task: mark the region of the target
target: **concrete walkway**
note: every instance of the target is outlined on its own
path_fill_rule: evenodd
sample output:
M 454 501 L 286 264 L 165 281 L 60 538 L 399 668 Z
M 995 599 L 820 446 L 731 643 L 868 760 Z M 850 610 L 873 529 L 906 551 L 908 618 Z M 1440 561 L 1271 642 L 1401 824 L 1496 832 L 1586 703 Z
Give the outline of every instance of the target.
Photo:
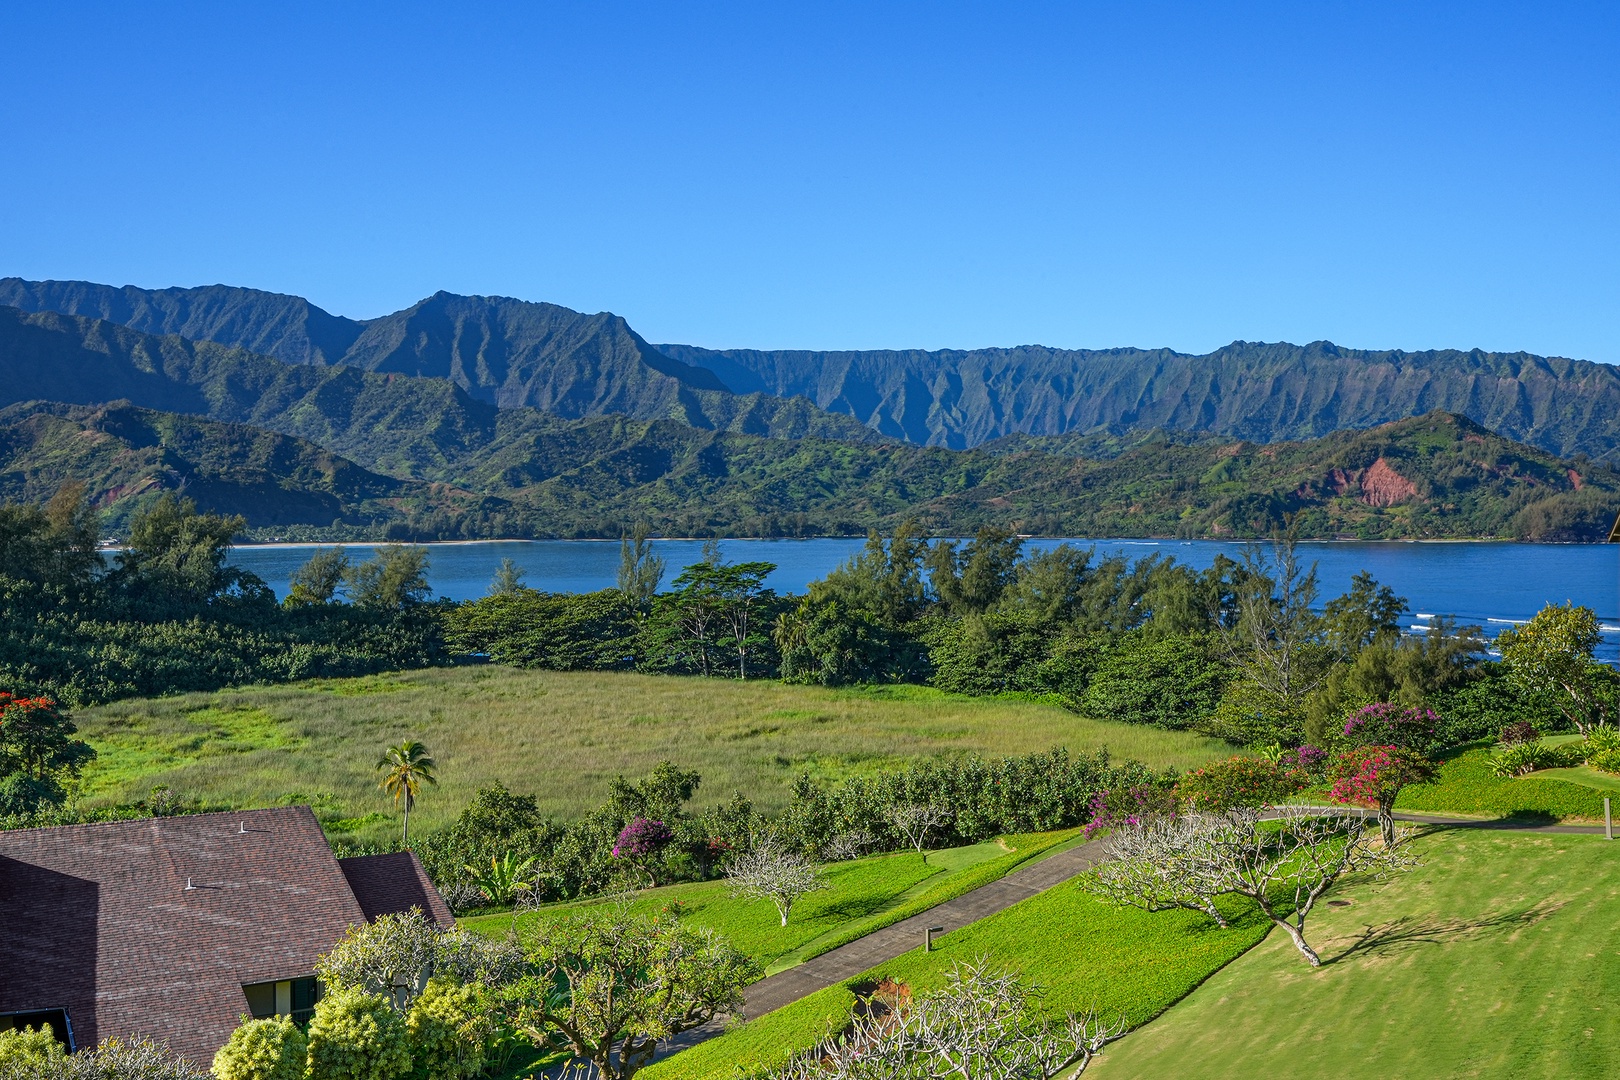
M 1014 871 L 1007 876 L 748 986 L 742 1015 L 751 1020 L 797 1001 L 816 991 L 856 976 L 922 945 L 927 927 L 944 927 L 944 934 L 998 913 L 1027 898 L 1077 876 L 1104 860 L 1103 840 L 1094 840 Z M 1603 826 L 1536 824 L 1398 812 L 1393 817 L 1404 822 L 1437 826 L 1569 834 L 1604 834 Z M 721 1018 L 681 1035 L 658 1049 L 657 1060 L 724 1033 L 727 1019 Z M 1336 806 L 1310 808 L 1340 812 L 1353 808 Z
M 1088 870 L 1103 859 L 1102 841 L 1097 839 L 1016 869 L 1004 877 L 748 986 L 745 991 L 744 1017 L 752 1019 L 802 999 L 812 993 L 862 973 L 923 945 L 927 927 L 943 927 L 945 934 L 996 913 Z M 718 1035 L 725 1030 L 725 1020 L 719 1019 L 681 1035 L 659 1050 L 658 1059 Z

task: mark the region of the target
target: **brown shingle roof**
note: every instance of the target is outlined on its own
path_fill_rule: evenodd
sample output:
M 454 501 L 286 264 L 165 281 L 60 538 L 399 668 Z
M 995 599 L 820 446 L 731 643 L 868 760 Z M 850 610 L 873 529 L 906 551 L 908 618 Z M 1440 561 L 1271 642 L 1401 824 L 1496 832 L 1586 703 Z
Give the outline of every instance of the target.
M 340 859 L 338 863 L 367 919 L 374 920 L 382 914 L 402 912 L 417 908 L 444 928 L 453 927 L 455 919 L 448 906 L 436 890 L 413 851 L 391 853 Z
M 167 1041 L 174 1050 L 205 1066 L 247 1009 L 242 984 L 309 976 L 316 958 L 365 916 L 308 806 L 206 815 L 0 832 L 0 1012 L 67 1008 L 78 1046 L 88 1046 L 107 1036 L 143 1034 Z

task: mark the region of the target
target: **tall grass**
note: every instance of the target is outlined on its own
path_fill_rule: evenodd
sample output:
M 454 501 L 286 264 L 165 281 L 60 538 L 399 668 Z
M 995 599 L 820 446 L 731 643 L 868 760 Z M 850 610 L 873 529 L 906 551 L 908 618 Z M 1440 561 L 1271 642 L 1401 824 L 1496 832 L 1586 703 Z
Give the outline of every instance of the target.
M 391 807 L 377 787 L 375 763 L 383 748 L 404 738 L 422 739 L 438 762 L 439 785 L 425 789 L 412 815 L 413 828 L 427 830 L 450 822 L 480 787 L 499 780 L 515 791 L 535 794 L 545 811 L 567 820 L 603 801 L 615 776 L 640 777 L 665 758 L 703 774 L 698 803 L 723 801 L 739 790 L 767 812 L 782 808 L 797 773 L 830 778 L 876 770 L 901 759 L 954 752 L 1007 756 L 1064 745 L 1076 751 L 1105 746 L 1118 758 L 1136 758 L 1156 768 L 1195 766 L 1226 752 L 1224 744 L 1189 734 L 1082 718 L 1050 705 L 1027 701 L 960 697 L 923 688 L 847 690 L 619 673 L 557 673 L 486 667 L 445 669 L 118 702 L 76 714 L 82 733 L 103 755 L 86 776 L 86 798 L 96 802 L 139 797 L 161 784 L 180 794 L 247 808 L 287 801 L 317 801 L 331 829 L 381 837 Z

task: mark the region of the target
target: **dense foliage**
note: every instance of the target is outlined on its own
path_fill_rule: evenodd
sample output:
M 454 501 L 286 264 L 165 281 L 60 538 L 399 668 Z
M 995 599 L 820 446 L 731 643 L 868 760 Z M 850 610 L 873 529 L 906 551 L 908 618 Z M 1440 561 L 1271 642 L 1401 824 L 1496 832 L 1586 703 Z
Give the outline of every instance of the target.
M 353 568 L 353 604 L 328 600 L 278 605 L 274 594 L 255 576 L 225 565 L 225 553 L 242 520 L 197 512 L 191 501 L 162 497 L 132 518 L 128 544 L 109 565 L 97 548 L 97 526 L 80 485 L 68 485 L 43 506 L 0 505 L 0 690 L 80 705 L 134 695 L 156 695 L 239 684 L 355 674 L 428 665 L 443 657 L 438 607 L 424 601 L 423 556 L 408 549 L 389 549 L 370 562 Z

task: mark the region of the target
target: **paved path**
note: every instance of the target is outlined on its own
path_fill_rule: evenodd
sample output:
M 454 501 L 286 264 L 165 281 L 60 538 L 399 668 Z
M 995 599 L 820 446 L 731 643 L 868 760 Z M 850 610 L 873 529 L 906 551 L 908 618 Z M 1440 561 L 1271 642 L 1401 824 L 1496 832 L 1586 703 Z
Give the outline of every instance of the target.
M 742 1015 L 751 1020 L 802 999 L 812 993 L 869 970 L 921 945 L 926 927 L 945 927 L 945 934 L 1004 910 L 1020 901 L 1063 882 L 1097 865 L 1104 858 L 1103 841 L 1097 839 L 1016 870 L 1000 879 L 748 986 Z M 1537 825 L 1503 820 L 1484 820 L 1399 812 L 1394 815 L 1397 820 L 1419 824 L 1496 830 L 1572 834 L 1603 834 L 1604 827 L 1554 824 Z M 659 1048 L 658 1059 L 719 1035 L 726 1029 L 722 1018 L 683 1034 Z M 1346 806 L 1313 808 L 1343 812 Z
M 755 983 L 746 989 L 743 1016 L 752 1019 L 792 1003 L 814 992 L 853 977 L 922 945 L 926 927 L 944 927 L 945 934 L 1004 910 L 1018 902 L 1065 881 L 1096 865 L 1103 858 L 1102 841 L 1097 840 L 1063 851 L 1013 871 L 1006 876 Z M 724 1032 L 723 1019 L 683 1034 L 659 1050 L 659 1059 Z

